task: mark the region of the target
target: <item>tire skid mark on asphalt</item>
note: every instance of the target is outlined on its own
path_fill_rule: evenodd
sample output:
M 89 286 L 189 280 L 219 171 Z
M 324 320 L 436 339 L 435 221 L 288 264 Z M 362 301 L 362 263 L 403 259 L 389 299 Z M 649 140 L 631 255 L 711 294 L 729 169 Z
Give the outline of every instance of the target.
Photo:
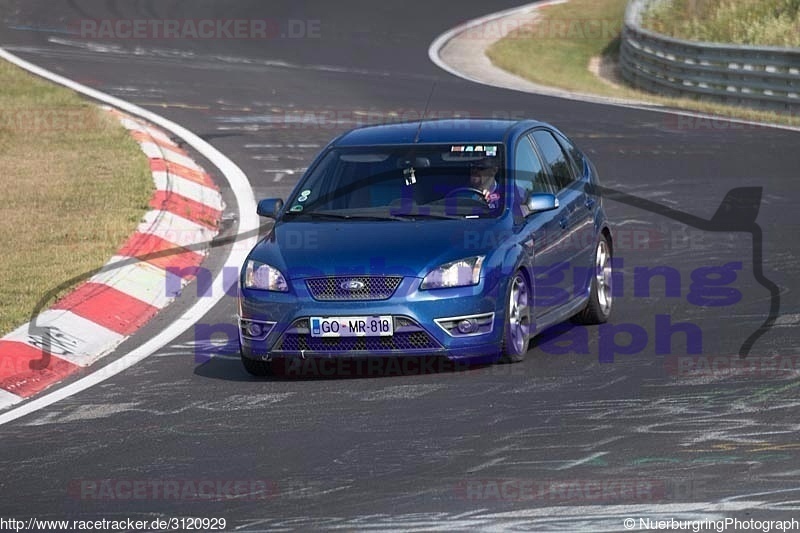
M 768 503 L 759 500 L 718 503 L 705 502 L 689 503 L 609 505 L 541 506 L 506 512 L 496 512 L 486 509 L 464 513 L 438 512 L 397 514 L 379 513 L 349 517 L 341 516 L 296 516 L 277 518 L 255 518 L 244 521 L 237 529 L 267 531 L 326 529 L 331 530 L 406 531 L 569 531 L 615 532 L 622 531 L 623 520 L 630 517 L 647 518 L 654 520 L 713 521 L 725 519 L 724 513 L 754 508 L 768 508 Z
M 442 389 L 445 385 L 400 385 L 398 386 L 393 386 L 374 391 L 359 398 L 362 401 L 366 401 L 370 402 L 374 401 L 397 400 L 401 400 L 414 399 Z
M 95 420 L 105 418 L 122 413 L 131 411 L 138 410 L 139 402 L 127 402 L 125 403 L 87 404 L 75 406 L 70 412 L 64 413 L 57 411 L 47 413 L 36 419 L 27 422 L 23 425 L 28 427 L 52 424 L 65 424 L 78 421 L 91 420 Z
M 269 70 L 326 72 L 384 78 L 397 77 L 390 71 L 345 67 L 336 65 L 291 63 L 287 61 L 259 59 L 251 57 L 210 54 L 199 54 L 189 51 L 176 49 L 135 46 L 129 47 L 92 43 L 49 36 L 48 43 L 65 47 L 61 49 L 50 47 L 24 46 L 9 46 L 4 49 L 14 52 L 29 53 L 53 57 L 67 57 L 72 58 L 84 56 L 89 57 L 105 57 L 107 61 L 118 60 L 123 57 L 127 61 L 146 61 L 149 65 L 160 64 L 168 65 L 175 64 L 183 66 L 188 58 L 197 66 L 206 66 L 224 70 L 229 73 L 232 69 L 249 70 L 255 68 Z M 403 78 L 430 80 L 432 76 L 412 72 L 403 74 Z
M 570 461 L 555 470 L 565 470 L 569 469 L 589 463 L 603 456 L 608 454 L 609 452 L 605 451 L 603 452 L 597 452 L 585 457 L 576 460 Z
M 753 470 L 773 465 L 792 466 L 800 445 L 795 439 L 800 424 L 793 422 L 761 422 L 753 416 L 767 412 L 790 412 L 800 404 L 796 398 L 794 382 L 779 386 L 763 387 L 752 392 L 752 384 L 732 382 L 733 387 L 722 394 L 687 393 L 682 380 L 667 387 L 662 386 L 652 387 L 655 397 L 635 400 L 615 399 L 571 402 L 552 412 L 555 422 L 548 419 L 540 426 L 532 426 L 497 439 L 498 447 L 474 456 L 475 466 L 467 471 L 484 470 L 501 476 L 507 471 L 523 477 L 530 471 L 552 470 L 557 471 L 578 467 L 580 472 L 597 472 L 596 468 L 613 469 L 617 476 L 644 475 L 645 470 L 658 478 L 669 478 L 677 473 L 685 478 L 699 475 L 712 464 L 746 465 Z M 626 454 L 621 455 L 608 445 L 622 438 L 630 439 L 635 436 L 649 442 L 673 439 L 678 457 L 644 457 L 633 460 Z M 523 449 L 552 459 L 547 461 L 518 461 L 519 451 Z M 625 432 L 604 439 L 599 437 L 616 428 L 616 423 L 626 427 Z M 550 412 L 531 402 L 527 407 L 547 417 Z M 773 474 L 765 473 L 758 476 L 767 480 Z
M 167 294 L 167 269 L 199 266 L 207 254 L 210 241 L 216 236 L 225 206 L 211 177 L 162 131 L 128 115 L 109 107 L 102 108 L 114 115 L 140 145 L 148 158 L 156 189 L 150 201 L 152 210 L 146 213 L 136 231 L 102 269 L 31 322 L 21 326 L 0 340 L 0 409 L 5 409 L 31 397 L 89 366 L 110 353 L 176 298 L 180 291 Z M 179 280 L 181 288 L 191 281 L 191 275 Z M 39 368 L 45 360 L 48 366 Z
M 145 413 L 150 417 L 157 417 L 174 416 L 193 411 L 199 411 L 211 413 L 228 413 L 231 409 L 246 410 L 260 410 L 289 400 L 295 396 L 295 392 L 276 392 L 270 393 L 247 395 L 232 395 L 219 400 L 212 401 L 202 400 L 192 402 L 172 410 L 161 410 L 148 407 L 145 403 L 138 401 L 134 402 L 128 401 L 97 403 L 78 405 L 65 405 L 25 422 L 23 426 L 39 426 L 55 424 L 65 424 L 78 421 L 100 419 L 127 412 Z

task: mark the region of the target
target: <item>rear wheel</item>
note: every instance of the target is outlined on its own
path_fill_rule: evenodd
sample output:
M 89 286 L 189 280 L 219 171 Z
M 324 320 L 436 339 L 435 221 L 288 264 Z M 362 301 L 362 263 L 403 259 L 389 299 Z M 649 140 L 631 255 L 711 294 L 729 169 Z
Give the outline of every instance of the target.
M 583 324 L 599 324 L 607 322 L 610 316 L 613 302 L 612 285 L 612 252 L 610 244 L 605 236 L 601 236 L 595 252 L 595 264 L 592 277 L 590 295 L 586 307 L 579 313 L 573 317 L 573 321 Z
M 518 270 L 510 284 L 506 305 L 506 315 L 502 354 L 500 362 L 505 363 L 513 363 L 522 361 L 528 350 L 531 328 L 530 289 L 524 275 Z
M 247 372 L 254 376 L 260 377 L 264 377 L 272 374 L 271 362 L 257 360 L 247 357 L 242 354 L 241 357 L 242 362 Z

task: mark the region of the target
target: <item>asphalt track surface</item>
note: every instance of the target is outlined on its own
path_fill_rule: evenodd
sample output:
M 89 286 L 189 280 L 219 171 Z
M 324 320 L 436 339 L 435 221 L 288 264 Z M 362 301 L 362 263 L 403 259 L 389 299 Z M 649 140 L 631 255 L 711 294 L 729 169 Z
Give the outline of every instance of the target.
M 760 262 L 764 276 L 780 288 L 778 323 L 757 337 L 749 350 L 749 361 L 799 354 L 797 201 L 800 133 L 684 119 L 672 115 L 523 94 L 473 84 L 444 73 L 428 60 L 427 47 L 440 33 L 468 19 L 518 4 L 511 2 L 426 2 L 88 1 L 0 0 L 0 45 L 41 66 L 154 111 L 193 130 L 235 161 L 249 175 L 256 197 L 285 196 L 313 156 L 335 134 L 390 112 L 420 114 L 430 99 L 430 113 L 532 117 L 554 123 L 574 138 L 595 162 L 606 187 L 709 221 L 731 188 L 763 187 L 757 221 L 761 238 L 742 231 L 706 231 L 670 218 L 648 203 L 608 201 L 607 212 L 627 240 L 648 231 L 649 245 L 617 242 L 626 291 L 615 303 L 613 323 L 642 326 L 648 340 L 638 353 L 614 356 L 614 363 L 600 363 L 600 352 L 611 344 L 598 328 L 588 328 L 588 353 L 549 354 L 537 341 L 522 364 L 400 376 L 388 365 L 384 376 L 255 380 L 247 375 L 228 346 L 209 357 L 197 327 L 133 368 L 93 388 L 0 428 L 0 517 L 71 519 L 186 517 L 225 517 L 229 529 L 272 530 L 281 528 L 412 529 L 622 530 L 623 517 L 800 519 L 800 443 L 796 413 L 799 401 L 797 373 L 677 375 L 670 362 L 687 353 L 683 335 L 675 335 L 670 355 L 656 354 L 656 315 L 697 325 L 702 331 L 702 356 L 738 356 L 742 347 L 767 318 L 775 298 L 754 275 Z M 178 40 L 87 40 L 57 31 L 82 19 L 271 19 L 284 28 L 290 20 L 319 21 L 310 38 Z M 735 305 L 702 308 L 690 301 L 692 271 L 741 261 L 733 287 L 743 295 Z M 144 496 L 131 494 L 118 482 L 179 483 L 183 489 L 204 480 L 246 482 L 255 492 L 233 498 L 221 488 L 216 501 L 150 491 Z M 649 298 L 633 291 L 636 267 L 672 267 L 681 273 L 676 296 L 666 296 L 664 282 L 655 281 Z M 119 349 L 117 357 L 153 335 L 193 301 L 192 284 L 179 302 Z M 202 321 L 206 324 L 234 324 L 235 300 L 227 296 Z M 651 483 L 637 494 L 613 488 L 634 481 Z M 111 492 L 91 490 L 101 479 L 116 483 Z M 602 498 L 589 489 L 595 481 L 607 483 Z M 225 251 L 222 247 L 207 264 L 212 269 Z M 762 246 L 761 262 L 752 252 Z

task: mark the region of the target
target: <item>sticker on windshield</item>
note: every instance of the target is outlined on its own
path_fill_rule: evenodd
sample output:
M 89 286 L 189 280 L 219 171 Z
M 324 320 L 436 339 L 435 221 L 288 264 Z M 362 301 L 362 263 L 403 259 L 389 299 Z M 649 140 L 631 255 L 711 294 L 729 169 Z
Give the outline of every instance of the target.
M 416 181 L 415 169 L 412 167 L 404 170 L 405 181 L 406 187 L 411 185 L 416 184 L 417 180 Z
M 302 205 L 296 205 L 292 207 L 290 211 L 293 212 L 302 212 L 304 208 Z
M 497 146 L 486 146 L 485 148 L 487 158 L 488 157 L 493 157 L 497 156 Z
M 307 197 L 311 195 L 313 191 L 308 189 L 301 192 L 300 196 L 305 196 Z
M 463 152 L 465 151 L 465 147 L 463 146 L 452 146 L 451 151 L 452 152 Z

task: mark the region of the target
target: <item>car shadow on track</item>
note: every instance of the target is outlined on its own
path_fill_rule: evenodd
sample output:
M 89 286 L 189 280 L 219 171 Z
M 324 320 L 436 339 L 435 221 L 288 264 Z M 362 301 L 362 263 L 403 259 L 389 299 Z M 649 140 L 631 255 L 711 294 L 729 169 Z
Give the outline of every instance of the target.
M 230 381 L 294 381 L 361 379 L 401 377 L 431 375 L 449 375 L 460 376 L 487 371 L 500 374 L 513 374 L 523 372 L 524 362 L 520 364 L 504 364 L 478 360 L 469 363 L 453 361 L 441 356 L 422 357 L 418 356 L 386 357 L 298 358 L 274 359 L 271 366 L 272 375 L 261 377 L 251 376 L 244 368 L 237 352 L 227 352 L 210 354 L 196 360 L 199 364 L 195 369 L 195 375 L 206 378 Z M 547 329 L 530 341 L 527 359 L 535 357 L 541 344 L 557 341 L 560 337 L 569 333 L 574 326 L 567 322 Z
M 420 357 L 414 356 L 324 359 L 320 358 L 292 359 L 275 359 L 272 363 L 272 375 L 261 378 L 253 376 L 247 373 L 238 358 L 230 355 L 212 357 L 195 368 L 195 375 L 206 378 L 233 381 L 289 381 L 362 379 L 418 376 L 436 374 L 458 374 L 474 372 L 493 366 L 485 363 L 470 364 L 455 362 L 443 357 Z

